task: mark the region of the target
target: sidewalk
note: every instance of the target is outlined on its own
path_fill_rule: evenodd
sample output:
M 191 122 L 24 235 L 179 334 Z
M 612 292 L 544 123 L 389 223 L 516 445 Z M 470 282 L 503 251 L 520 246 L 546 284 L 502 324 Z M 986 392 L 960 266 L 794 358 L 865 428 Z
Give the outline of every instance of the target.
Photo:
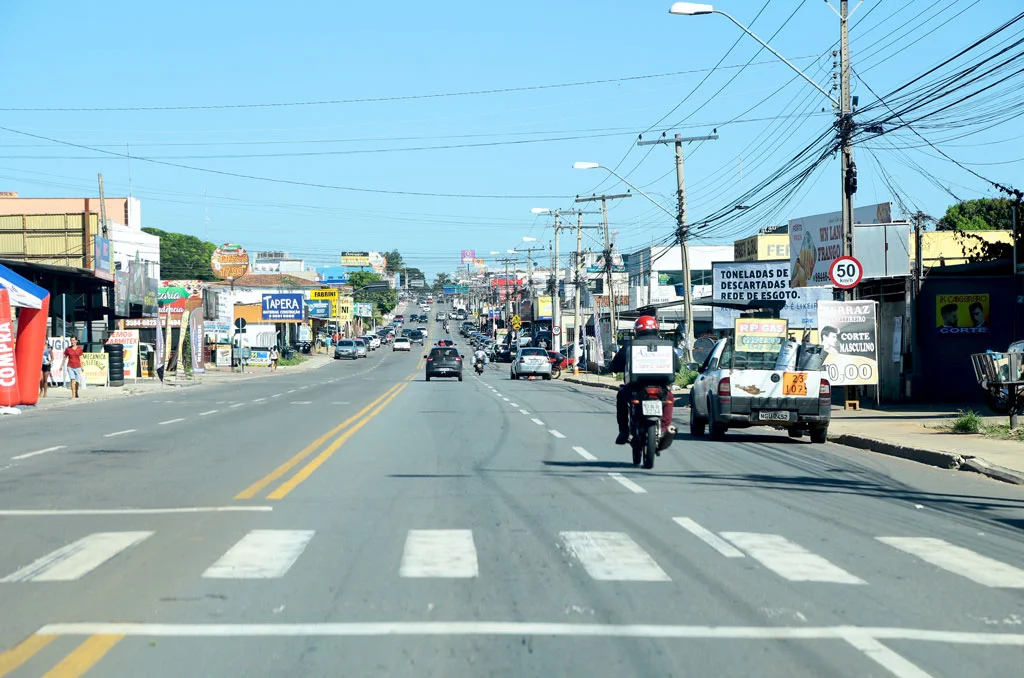
M 829 442 L 915 461 L 947 469 L 973 471 L 1005 482 L 1024 485 L 1024 443 L 987 438 L 980 434 L 956 434 L 945 431 L 941 427 L 957 417 L 962 405 L 910 405 L 906 406 L 889 406 L 881 410 L 846 410 L 834 406 L 828 436 Z M 562 377 L 563 381 L 599 388 L 617 389 L 622 383 L 609 376 L 582 373 L 577 376 L 567 375 Z M 984 417 L 988 423 L 1006 423 L 1006 417 Z M 686 423 L 687 419 L 678 417 L 683 407 L 677 407 L 677 422 Z M 687 388 L 676 392 L 686 402 Z

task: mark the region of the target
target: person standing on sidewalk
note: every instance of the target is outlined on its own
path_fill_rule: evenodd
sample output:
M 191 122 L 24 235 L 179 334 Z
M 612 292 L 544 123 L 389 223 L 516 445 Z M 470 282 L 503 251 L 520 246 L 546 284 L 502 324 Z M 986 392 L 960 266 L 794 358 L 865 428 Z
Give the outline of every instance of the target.
M 81 357 L 85 350 L 78 343 L 77 337 L 73 336 L 70 339 L 71 344 L 64 350 L 64 356 L 63 367 L 66 368 L 66 374 L 71 381 L 72 397 L 79 398 L 79 388 L 84 377 L 82 369 Z
M 42 360 L 42 366 L 40 382 L 40 393 L 43 398 L 47 397 L 48 388 L 48 384 L 52 367 L 52 348 L 47 344 L 44 348 Z
M 271 366 L 271 371 L 276 373 L 279 358 L 279 354 L 277 346 L 273 346 L 270 350 L 269 355 Z

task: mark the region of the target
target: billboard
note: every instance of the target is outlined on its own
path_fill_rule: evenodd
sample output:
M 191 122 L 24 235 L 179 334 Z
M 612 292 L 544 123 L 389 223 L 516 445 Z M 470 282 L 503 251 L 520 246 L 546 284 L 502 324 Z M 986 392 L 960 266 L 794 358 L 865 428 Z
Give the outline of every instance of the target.
M 832 262 L 843 254 L 843 244 L 842 211 L 789 220 L 790 268 L 790 279 L 792 287 L 830 285 L 829 270 Z M 890 202 L 854 208 L 854 224 L 879 224 L 892 223 Z
M 790 328 L 816 328 L 818 302 L 833 299 L 833 289 L 829 287 L 807 287 L 795 289 L 790 285 L 790 276 L 789 262 L 785 260 L 756 262 L 713 262 L 711 298 L 730 301 L 783 300 L 787 303 L 780 312 L 780 318 L 787 320 Z M 713 329 L 732 329 L 741 312 L 736 310 L 714 307 L 713 312 Z
M 353 297 L 339 297 L 336 306 L 337 313 L 334 315 L 340 322 L 347 322 L 353 320 Z
M 111 241 L 107 238 L 99 236 L 94 236 L 93 263 L 93 271 L 95 276 L 109 281 L 113 281 L 114 277 L 111 260 Z
M 937 332 L 942 335 L 969 334 L 978 334 L 989 333 L 990 314 L 989 294 L 945 294 L 936 296 L 936 324 Z
M 820 342 L 827 352 L 823 368 L 827 373 L 829 382 L 834 386 L 873 385 L 878 383 L 876 305 L 875 301 L 821 301 L 817 309 Z
M 332 316 L 332 302 L 329 300 L 308 300 L 306 303 L 309 318 L 328 319 Z
M 354 314 L 356 317 L 371 318 L 373 317 L 373 304 L 369 302 L 356 302 L 354 305 Z
M 474 260 L 476 257 L 475 250 L 461 250 L 461 264 L 473 264 Z
M 536 320 L 552 320 L 552 297 L 548 296 L 539 296 L 537 299 L 537 311 Z
M 368 252 L 368 264 L 376 273 L 382 273 L 386 270 L 387 260 L 381 253 L 374 251 Z
M 214 275 L 221 279 L 237 279 L 248 273 L 249 263 L 249 257 L 247 253 L 240 245 L 227 243 L 216 249 L 211 258 L 211 265 Z
M 370 253 L 365 251 L 361 252 L 353 251 L 350 251 L 341 253 L 341 265 L 348 267 L 367 267 L 371 265 L 370 258 Z
M 303 320 L 303 295 L 299 293 L 271 293 L 262 295 L 262 320 L 277 322 L 297 322 Z
M 790 257 L 789 237 L 787 233 L 774 233 L 770 234 L 760 234 L 748 237 L 734 242 L 734 261 L 740 262 L 776 260 L 784 259 L 788 261 Z

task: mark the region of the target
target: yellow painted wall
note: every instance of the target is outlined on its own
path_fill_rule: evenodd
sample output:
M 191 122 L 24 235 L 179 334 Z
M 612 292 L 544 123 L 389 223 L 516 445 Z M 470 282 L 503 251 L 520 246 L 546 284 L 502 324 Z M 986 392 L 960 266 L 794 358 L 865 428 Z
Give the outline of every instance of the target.
M 734 242 L 734 262 L 777 260 L 788 260 L 790 257 L 789 238 L 788 234 L 760 234 Z
M 970 236 L 963 240 L 958 239 L 956 233 L 952 231 L 938 231 L 922 233 L 922 258 L 924 267 L 938 266 L 942 264 L 943 258 L 945 265 L 963 264 L 967 262 L 967 258 L 964 253 L 964 245 L 968 246 L 968 254 L 974 250 L 972 235 L 976 235 L 989 242 L 1012 243 L 1012 234 L 1008 229 L 998 231 L 972 231 Z M 912 232 L 910 242 L 910 254 L 912 261 L 916 250 Z

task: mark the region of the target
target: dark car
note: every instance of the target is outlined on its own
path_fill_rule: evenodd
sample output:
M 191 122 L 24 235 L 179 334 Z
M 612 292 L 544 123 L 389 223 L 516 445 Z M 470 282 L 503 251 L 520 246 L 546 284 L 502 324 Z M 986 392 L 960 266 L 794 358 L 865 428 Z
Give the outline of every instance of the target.
M 430 354 L 426 355 L 425 374 L 426 381 L 430 381 L 431 377 L 457 377 L 460 383 L 463 379 L 462 371 L 463 365 L 463 357 L 456 348 L 446 347 L 431 348 Z

